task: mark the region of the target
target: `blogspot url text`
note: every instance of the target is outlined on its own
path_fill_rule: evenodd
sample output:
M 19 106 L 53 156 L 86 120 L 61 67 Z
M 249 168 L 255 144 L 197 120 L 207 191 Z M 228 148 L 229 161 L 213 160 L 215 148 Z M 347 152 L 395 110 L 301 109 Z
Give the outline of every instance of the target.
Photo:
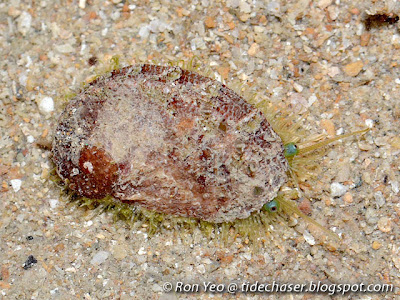
M 162 287 L 164 292 L 187 293 L 229 293 L 233 294 L 238 293 L 324 293 L 329 295 L 353 293 L 389 293 L 394 292 L 394 286 L 391 284 L 374 284 L 356 283 L 352 284 L 344 283 L 340 283 L 336 284 L 332 283 L 324 283 L 319 281 L 300 284 L 286 283 L 279 283 L 274 281 L 271 283 L 262 283 L 257 281 L 252 283 L 247 281 L 240 283 L 234 282 L 226 284 L 209 282 L 195 283 L 186 283 L 178 281 L 174 283 L 169 282 L 165 282 Z

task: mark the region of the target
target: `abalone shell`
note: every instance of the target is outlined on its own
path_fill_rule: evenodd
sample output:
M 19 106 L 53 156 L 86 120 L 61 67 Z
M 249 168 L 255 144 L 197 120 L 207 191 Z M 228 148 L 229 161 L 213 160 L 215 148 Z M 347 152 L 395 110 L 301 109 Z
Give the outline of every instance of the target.
M 100 199 L 108 195 L 123 202 L 172 215 L 196 218 L 217 223 L 246 218 L 276 196 L 282 184 L 286 183 L 288 163 L 284 155 L 284 147 L 280 138 L 260 111 L 222 83 L 179 67 L 139 64 L 116 70 L 93 81 L 69 102 L 61 115 L 55 132 L 52 151 L 58 174 L 76 194 L 89 198 Z

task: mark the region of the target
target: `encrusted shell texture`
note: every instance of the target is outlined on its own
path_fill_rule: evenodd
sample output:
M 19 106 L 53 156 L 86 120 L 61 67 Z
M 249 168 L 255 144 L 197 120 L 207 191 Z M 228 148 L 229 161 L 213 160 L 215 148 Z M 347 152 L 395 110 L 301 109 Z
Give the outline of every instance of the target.
M 99 199 L 109 195 L 123 202 L 172 215 L 196 218 L 217 223 L 246 218 L 276 196 L 279 189 L 287 180 L 288 163 L 284 155 L 284 148 L 281 140 L 262 113 L 226 86 L 215 80 L 178 67 L 141 64 L 126 67 L 96 79 L 68 103 L 60 118 L 53 141 L 53 157 L 59 176 L 68 183 L 70 188 L 80 196 Z

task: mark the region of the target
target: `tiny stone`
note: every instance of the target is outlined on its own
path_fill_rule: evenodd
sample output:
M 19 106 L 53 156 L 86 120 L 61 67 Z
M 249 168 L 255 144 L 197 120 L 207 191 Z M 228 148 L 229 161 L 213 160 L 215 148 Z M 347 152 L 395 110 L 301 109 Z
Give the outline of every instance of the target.
M 346 192 L 343 197 L 344 202 L 348 203 L 352 203 L 353 202 L 353 198 L 351 193 L 350 192 Z
M 378 226 L 379 230 L 386 233 L 391 231 L 392 230 L 391 221 L 388 217 L 382 217 L 378 222 Z
M 142 26 L 139 30 L 138 35 L 142 38 L 147 38 L 149 36 L 150 32 L 150 30 L 148 26 Z
M 24 36 L 28 33 L 31 27 L 32 20 L 32 16 L 27 12 L 23 11 L 21 14 L 18 18 L 18 23 L 17 27 L 19 32 Z
M 347 187 L 342 184 L 341 184 L 337 182 L 333 182 L 331 185 L 330 189 L 331 191 L 331 196 L 334 197 L 339 197 L 343 195 L 347 192 Z
M 365 123 L 368 128 L 372 128 L 374 124 L 374 121 L 371 119 L 367 119 L 366 118 Z
M 397 181 L 392 181 L 390 182 L 392 189 L 392 190 L 395 194 L 399 193 L 400 189 L 399 186 L 399 182 Z
M 375 225 L 378 221 L 377 214 L 375 209 L 371 207 L 368 207 L 365 213 L 365 217 L 367 222 L 371 225 Z
M 375 250 L 377 250 L 381 247 L 381 243 L 380 243 L 376 241 L 375 240 L 372 244 L 372 248 Z
M 354 77 L 358 75 L 362 69 L 364 65 L 362 61 L 355 61 L 357 62 L 350 63 L 346 65 L 345 65 L 343 69 L 346 74 L 346 75 Z
M 325 129 L 328 134 L 328 135 L 333 136 L 335 135 L 335 128 L 334 123 L 330 120 L 326 119 L 322 119 L 324 120 L 321 120 L 321 126 Z
M 19 15 L 20 17 L 21 12 L 20 10 L 14 7 L 10 6 L 8 10 L 8 15 L 14 18 L 18 17 Z
M 398 251 L 396 254 L 395 252 L 392 258 L 394 264 L 396 268 L 400 270 L 400 257 Z
M 361 34 L 360 41 L 360 45 L 363 46 L 363 47 L 368 45 L 371 37 L 371 34 L 369 32 L 365 32 Z
M 65 272 L 73 273 L 76 273 L 77 270 L 75 269 L 77 268 L 71 267 L 67 268 L 66 267 Z
M 301 93 L 303 90 L 304 89 L 303 86 L 299 85 L 301 84 L 295 83 L 293 85 L 294 90 L 299 93 Z
M 57 294 L 59 289 L 60 288 L 56 288 L 51 290 L 50 289 L 50 294 L 53 295 Z
M 43 113 L 49 113 L 53 111 L 54 111 L 54 102 L 52 98 L 47 96 L 40 100 L 39 106 L 39 110 Z
M 11 183 L 12 189 L 13 187 L 14 192 L 18 192 L 20 190 L 22 183 L 23 182 L 19 179 L 14 179 L 10 181 Z
M 351 176 L 351 166 L 348 162 L 344 162 L 338 165 L 339 169 L 339 170 L 336 177 L 336 181 L 340 182 L 344 182 L 350 180 Z
M 293 107 L 293 109 L 295 112 L 299 112 L 304 111 L 304 109 L 308 107 L 308 102 L 301 94 L 297 93 L 292 93 L 294 94 L 290 95 L 289 100 Z
M 381 191 L 378 191 L 374 194 L 375 202 L 378 208 L 383 207 L 386 201 Z
M 391 139 L 390 144 L 393 147 L 397 149 L 400 149 L 400 137 L 395 137 Z
M 339 11 L 337 7 L 338 6 L 329 6 L 327 9 L 328 12 L 331 19 L 332 20 L 336 20 L 339 15 Z
M 327 246 L 327 249 L 332 252 L 333 252 L 337 251 L 338 245 L 336 243 L 332 242 L 328 242 L 326 246 Z
M 251 257 L 251 253 L 244 253 L 243 256 L 245 259 L 250 260 L 251 260 L 252 256 Z
M 228 0 L 226 3 L 227 7 L 233 8 L 237 8 L 239 5 L 240 4 L 240 0 Z
M 30 136 L 27 136 L 27 142 L 29 143 L 33 143 L 35 140 L 33 136 L 32 135 L 28 135 Z
M 260 47 L 257 43 L 253 43 L 250 47 L 248 51 L 248 53 L 250 56 L 254 56 L 255 55 L 259 52 L 260 48 Z
M 308 244 L 312 246 L 315 245 L 315 239 L 306 229 L 303 233 L 303 236 L 305 240 Z
M 207 18 L 206 16 L 205 22 L 204 22 L 207 28 L 214 28 L 216 27 L 216 23 L 213 17 L 209 16 Z
M 242 0 L 243 1 L 240 1 L 239 7 L 240 11 L 247 14 L 251 13 L 251 7 L 246 1 Z
M 56 199 L 50 199 L 49 202 L 50 207 L 54 209 L 55 208 L 56 208 L 58 204 L 58 200 Z
M 109 256 L 109 252 L 105 251 L 100 251 L 95 254 L 90 262 L 93 265 L 99 265 L 103 263 L 108 257 Z
M 58 45 L 54 46 L 54 49 L 60 53 L 65 54 L 71 53 L 75 52 L 75 48 L 70 44 L 61 44 L 63 45 Z
M 28 259 L 24 262 L 23 267 L 26 271 L 27 270 L 33 266 L 33 264 L 36 264 L 37 263 L 37 259 L 32 255 L 29 255 Z
M 267 4 L 267 11 L 272 14 L 275 15 L 279 15 L 281 9 L 280 7 L 280 3 L 277 1 L 272 1 Z
M 120 260 L 124 259 L 127 255 L 128 253 L 127 248 L 123 245 L 118 244 L 113 248 L 113 252 L 112 253 L 114 257 L 115 258 L 119 260 Z
M 311 213 L 312 210 L 311 205 L 311 201 L 306 198 L 305 198 L 299 203 L 298 207 L 300 210 L 302 212 L 307 215 Z
M 328 73 L 327 74 L 331 77 L 333 78 L 334 77 L 339 74 L 340 74 L 340 69 L 338 67 L 334 66 L 335 67 L 332 67 L 328 69 Z
M 319 99 L 317 98 L 314 94 L 310 96 L 308 100 L 308 105 L 311 106 Z
M 324 9 L 329 6 L 332 2 L 332 0 L 320 0 L 318 3 L 318 7 L 322 9 Z
M 86 4 L 86 0 L 79 0 L 79 5 L 78 3 L 79 8 L 84 9 L 85 9 Z
M 204 264 L 201 264 L 196 267 L 196 268 L 199 273 L 204 274 L 206 270 Z
M 245 22 L 250 18 L 250 14 L 242 14 L 238 16 L 238 17 L 240 21 Z

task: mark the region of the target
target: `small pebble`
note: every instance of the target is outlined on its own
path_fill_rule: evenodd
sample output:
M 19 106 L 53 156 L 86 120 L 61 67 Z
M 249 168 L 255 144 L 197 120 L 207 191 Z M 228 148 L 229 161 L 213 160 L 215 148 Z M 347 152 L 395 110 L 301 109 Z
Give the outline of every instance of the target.
M 328 69 L 328 75 L 333 78 L 334 77 L 339 74 L 340 74 L 340 70 L 339 68 L 335 66 L 336 67 L 332 67 Z
M 76 273 L 77 272 L 76 268 L 72 267 L 68 267 L 70 268 L 66 268 L 65 271 L 66 272 L 72 273 Z
M 201 264 L 196 267 L 197 271 L 201 274 L 204 274 L 206 271 L 204 264 Z
M 333 0 L 322 0 L 318 1 L 318 4 L 317 4 L 319 8 L 324 9 L 330 5 L 331 5 L 332 1 Z
M 250 56 L 254 56 L 259 52 L 260 48 L 260 47 L 257 43 L 253 43 L 250 47 L 248 51 L 248 53 Z
M 354 77 L 358 75 L 362 69 L 364 65 L 362 61 L 355 61 L 357 62 L 350 63 L 345 66 L 344 67 L 343 69 L 346 74 L 346 75 Z
M 386 202 L 386 201 L 381 191 L 377 191 L 374 195 L 376 206 L 379 208 L 384 206 Z
M 315 245 L 315 239 L 306 229 L 303 233 L 303 236 L 305 240 L 308 244 L 312 246 Z
M 312 209 L 310 200 L 309 200 L 306 198 L 305 198 L 299 203 L 298 207 L 303 213 L 307 215 L 311 213 Z
M 100 251 L 95 254 L 90 262 L 93 265 L 99 265 L 106 261 L 109 256 L 110 253 L 106 251 Z
M 395 148 L 398 149 L 400 149 L 400 137 L 397 136 L 397 137 L 392 138 L 390 142 L 390 145 Z
M 245 1 L 240 1 L 239 7 L 240 11 L 247 14 L 251 13 L 252 10 L 250 5 Z
M 372 248 L 375 250 L 379 250 L 377 249 L 381 248 L 381 243 L 377 242 L 378 241 L 373 241 L 372 246 Z
M 317 98 L 314 94 L 310 96 L 308 100 L 308 105 L 311 106 L 319 99 Z
M 56 199 L 49 199 L 49 203 L 50 207 L 54 209 L 55 208 L 57 207 L 59 201 Z
M 335 128 L 334 124 L 331 120 L 327 119 L 323 119 L 322 121 L 321 119 L 321 127 L 323 127 L 330 136 L 334 136 L 335 134 Z
M 59 45 L 55 45 L 54 48 L 57 52 L 64 54 L 72 53 L 75 52 L 75 49 L 71 44 L 67 43 L 65 44 Z
M 14 179 L 10 181 L 11 183 L 12 189 L 13 187 L 14 192 L 18 192 L 20 190 L 22 183 L 23 182 L 19 179 Z
M 207 28 L 215 28 L 217 24 L 216 23 L 213 17 L 209 16 L 207 18 L 206 16 L 205 22 L 204 22 Z
M 369 43 L 371 36 L 371 34 L 369 32 L 365 32 L 361 34 L 360 41 L 360 45 L 363 46 L 367 46 Z
M 124 245 L 118 244 L 113 247 L 112 253 L 115 259 L 121 260 L 125 258 L 128 254 L 128 250 L 126 246 Z
M 299 93 L 301 93 L 303 90 L 304 89 L 303 86 L 299 85 L 301 84 L 295 83 L 293 85 L 294 90 Z
M 52 98 L 47 96 L 43 98 L 42 98 L 39 103 L 39 110 L 43 113 L 49 113 L 54 111 L 54 102 Z
M 374 122 L 372 119 L 367 119 L 366 118 L 365 123 L 368 128 L 373 128 Z
M 272 1 L 267 4 L 267 11 L 271 14 L 276 16 L 280 14 L 281 7 L 280 9 L 280 3 L 277 1 Z
M 32 20 L 32 16 L 27 12 L 23 11 L 21 14 L 18 18 L 17 27 L 18 31 L 24 36 L 28 33 L 31 27 Z
M 85 9 L 86 5 L 86 0 L 79 0 L 79 5 L 78 3 L 79 8 L 84 9 Z
M 28 135 L 30 136 L 27 136 L 27 142 L 29 143 L 33 143 L 35 140 L 33 136 L 32 135 Z
M 392 181 L 390 182 L 392 189 L 392 190 L 395 194 L 399 193 L 400 190 L 399 183 L 398 181 Z
M 400 269 L 400 257 L 398 249 L 394 248 L 393 251 L 393 255 L 392 260 L 395 266 L 399 271 Z
M 343 201 L 347 203 L 351 203 L 353 202 L 353 198 L 351 193 L 350 192 L 346 192 L 343 197 Z
M 37 259 L 32 255 L 29 255 L 27 260 L 24 262 L 23 267 L 26 271 L 27 270 L 33 266 L 33 264 L 36 264 L 37 263 Z
M 334 197 L 340 197 L 346 193 L 347 191 L 347 187 L 342 184 L 341 184 L 337 182 L 333 182 L 331 185 L 330 189 L 331 191 L 331 196 Z
M 144 39 L 148 37 L 150 33 L 150 30 L 148 26 L 142 26 L 139 30 L 138 34 L 140 37 Z
M 378 226 L 379 230 L 386 233 L 391 231 L 392 229 L 391 221 L 390 218 L 386 217 L 382 217 L 378 222 Z

